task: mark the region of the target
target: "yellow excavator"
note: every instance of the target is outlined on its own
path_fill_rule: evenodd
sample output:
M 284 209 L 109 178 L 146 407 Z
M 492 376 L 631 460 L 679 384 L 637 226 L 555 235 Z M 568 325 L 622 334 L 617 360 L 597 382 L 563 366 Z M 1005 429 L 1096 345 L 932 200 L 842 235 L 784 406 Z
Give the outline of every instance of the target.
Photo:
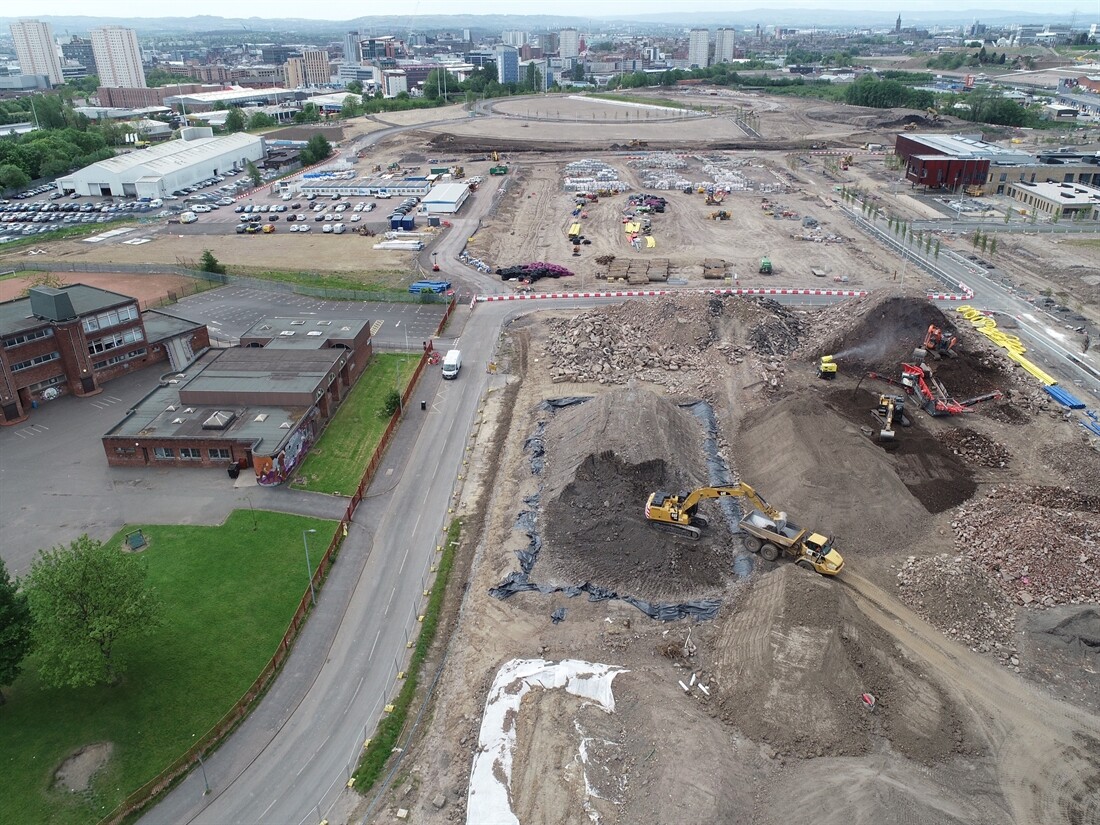
M 710 521 L 697 511 L 702 500 L 730 497 L 747 499 L 754 509 L 740 520 L 739 526 L 746 535 L 742 542 L 750 552 L 758 553 L 767 561 L 775 561 L 783 554 L 793 557 L 798 565 L 828 576 L 837 575 L 844 567 L 843 557 L 834 548 L 832 538 L 798 526 L 788 519 L 786 514 L 773 508 L 747 483 L 702 487 L 689 492 L 677 494 L 658 492 L 650 494 L 645 507 L 645 519 L 656 529 L 683 538 L 698 540 Z

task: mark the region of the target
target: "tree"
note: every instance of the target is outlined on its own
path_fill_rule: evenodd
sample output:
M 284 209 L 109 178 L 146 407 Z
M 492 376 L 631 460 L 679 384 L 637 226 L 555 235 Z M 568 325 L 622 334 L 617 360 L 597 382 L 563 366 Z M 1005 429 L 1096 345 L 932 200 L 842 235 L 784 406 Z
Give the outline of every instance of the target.
M 200 260 L 201 270 L 209 273 L 222 274 L 226 274 L 226 267 L 220 263 L 210 250 L 204 250 Z
M 341 116 L 347 118 L 355 117 L 362 113 L 361 110 L 360 99 L 357 95 L 349 94 L 343 99 L 341 109 Z
M 9 164 L 0 165 L 0 191 L 12 189 L 21 189 L 27 186 L 31 179 L 21 167 Z
M 585 77 L 585 70 L 583 62 L 578 61 L 573 70 L 572 79 L 577 82 L 584 81 Z
M 301 150 L 300 157 L 303 166 L 309 166 L 319 162 L 329 157 L 332 152 L 332 147 L 323 134 L 318 133 L 310 137 L 305 148 Z
M 261 174 L 253 162 L 250 159 L 246 164 L 246 173 L 251 180 L 254 187 L 258 187 L 261 183 L 262 179 Z
M 229 109 L 225 122 L 225 128 L 228 132 L 233 133 L 242 132 L 245 128 L 245 118 L 239 107 L 233 107 Z
M 294 122 L 298 124 L 318 123 L 321 119 L 321 115 L 319 110 L 315 104 L 311 103 L 306 103 L 299 112 L 294 115 Z
M 248 121 L 248 129 L 251 130 L 274 127 L 278 124 L 274 118 L 262 111 L 258 111 L 251 115 Z
M 32 622 L 26 594 L 20 591 L 18 580 L 11 580 L 2 558 L 0 558 L 0 686 L 11 685 L 20 674 L 22 661 L 30 649 Z M 7 701 L 0 691 L 0 706 Z
M 364 88 L 362 82 L 358 80 L 354 80 L 346 84 L 346 89 L 350 92 L 355 94 L 362 95 Z
M 85 534 L 66 547 L 62 546 L 40 552 L 27 579 L 27 595 L 33 622 L 32 636 L 40 678 L 51 687 L 75 687 L 118 683 L 124 664 L 116 658 L 116 644 L 122 639 L 148 633 L 159 624 L 160 606 L 155 593 L 148 583 L 147 567 L 141 559 L 104 545 Z

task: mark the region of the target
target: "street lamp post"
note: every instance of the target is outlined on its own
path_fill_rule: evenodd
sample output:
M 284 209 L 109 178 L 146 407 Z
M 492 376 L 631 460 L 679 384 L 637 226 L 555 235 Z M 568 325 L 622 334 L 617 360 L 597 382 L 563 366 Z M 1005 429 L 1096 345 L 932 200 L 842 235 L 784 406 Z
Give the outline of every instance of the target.
M 304 549 L 307 568 L 307 575 L 309 582 L 311 594 L 311 602 L 314 606 L 316 602 L 312 567 L 309 556 L 307 533 L 316 533 L 316 529 L 307 529 L 302 531 Z

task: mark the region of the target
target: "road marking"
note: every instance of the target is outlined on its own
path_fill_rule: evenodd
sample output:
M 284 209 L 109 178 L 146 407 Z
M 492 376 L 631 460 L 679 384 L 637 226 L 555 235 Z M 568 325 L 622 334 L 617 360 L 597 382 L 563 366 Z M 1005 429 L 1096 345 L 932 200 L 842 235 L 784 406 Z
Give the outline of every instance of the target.
M 368 661 L 372 660 L 381 632 L 381 629 L 379 629 L 373 644 L 370 652 L 368 656 Z
M 371 335 L 372 337 L 378 334 L 378 332 L 384 324 L 384 320 L 378 320 L 373 323 L 371 327 Z
M 1066 336 L 1059 332 L 1048 327 L 1044 327 L 1044 331 L 1051 337 L 1057 340 L 1062 341 L 1066 341 Z
M 396 584 L 391 592 L 391 595 L 387 603 L 387 606 L 384 615 L 388 615 L 392 604 L 392 600 L 395 594 L 396 590 Z
M 266 814 L 277 804 L 277 799 L 275 799 L 263 812 L 260 817 L 260 821 L 264 821 Z
M 401 572 L 402 573 L 409 554 L 409 549 L 407 546 L 404 555 L 398 572 L 400 576 Z

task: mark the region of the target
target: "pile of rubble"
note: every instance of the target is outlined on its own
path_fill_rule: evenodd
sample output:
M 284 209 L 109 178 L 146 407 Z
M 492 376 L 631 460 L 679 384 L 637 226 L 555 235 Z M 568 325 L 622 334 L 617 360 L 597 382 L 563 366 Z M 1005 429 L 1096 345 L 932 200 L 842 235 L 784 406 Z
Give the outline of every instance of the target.
M 987 468 L 1005 468 L 1011 458 L 1009 450 L 1003 445 L 984 435 L 968 428 L 960 427 L 944 431 L 939 437 L 940 442 L 957 455 L 974 465 Z
M 720 389 L 724 365 L 747 364 L 767 390 L 779 389 L 784 375 L 785 355 L 796 348 L 804 326 L 801 317 L 771 300 L 695 294 L 657 301 L 635 301 L 625 305 L 597 308 L 572 317 L 550 320 L 546 351 L 551 381 L 622 385 L 635 378 L 666 387 L 671 393 L 712 400 Z
M 899 594 L 904 602 L 946 635 L 980 653 L 992 653 L 1000 657 L 1005 664 L 1018 669 L 1017 650 L 1010 644 L 1015 627 L 1015 609 L 1009 599 L 980 567 L 962 556 L 940 555 L 922 559 L 910 555 L 903 563 L 897 575 Z
M 1100 495 L 1080 493 L 1071 489 L 1051 487 L 1028 487 L 1024 488 L 995 488 L 983 498 L 971 500 L 958 508 L 951 523 L 957 550 L 985 570 L 1010 599 L 1023 606 L 1040 608 L 1063 604 L 1096 603 L 1100 598 Z

